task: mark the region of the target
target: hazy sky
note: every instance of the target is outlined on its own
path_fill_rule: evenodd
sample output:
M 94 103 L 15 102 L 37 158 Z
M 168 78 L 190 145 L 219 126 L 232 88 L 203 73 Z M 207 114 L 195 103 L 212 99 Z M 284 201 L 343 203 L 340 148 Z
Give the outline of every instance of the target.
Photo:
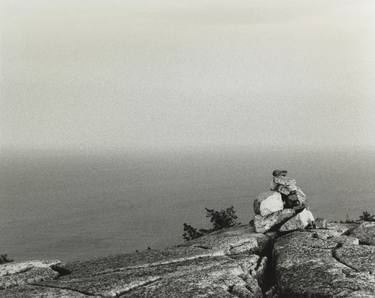
M 136 0 L 132 1 L 98 0 L 1 0 L 1 69 L 0 144 L 3 148 L 52 149 L 179 148 L 238 146 L 261 149 L 294 148 L 364 148 L 375 147 L 375 1 L 371 0 L 272 0 Z

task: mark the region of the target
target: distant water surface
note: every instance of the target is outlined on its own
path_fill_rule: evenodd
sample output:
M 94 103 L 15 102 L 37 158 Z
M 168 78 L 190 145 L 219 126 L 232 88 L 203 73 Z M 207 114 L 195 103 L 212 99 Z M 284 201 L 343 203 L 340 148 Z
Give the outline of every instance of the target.
M 297 153 L 217 153 L 153 154 L 121 154 L 90 156 L 53 154 L 43 155 L 1 154 L 0 173 L 0 253 L 6 253 L 18 260 L 34 258 L 59 258 L 63 260 L 86 259 L 104 255 L 142 250 L 148 247 L 159 248 L 181 242 L 182 226 L 185 221 L 199 227 L 208 226 L 203 207 L 218 209 L 234 205 L 242 223 L 247 223 L 252 217 L 252 201 L 257 194 L 268 189 L 272 170 L 276 168 L 286 168 L 306 193 L 315 215 L 332 219 L 357 218 L 364 209 L 375 213 L 375 153 L 366 152 L 314 153 L 301 152 Z

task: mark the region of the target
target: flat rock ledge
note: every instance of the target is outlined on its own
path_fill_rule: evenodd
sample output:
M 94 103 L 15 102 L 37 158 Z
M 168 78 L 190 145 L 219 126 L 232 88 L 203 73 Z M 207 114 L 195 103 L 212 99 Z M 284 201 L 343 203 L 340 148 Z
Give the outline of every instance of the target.
M 74 262 L 63 265 L 55 262 L 45 266 L 22 265 L 23 263 L 7 263 L 7 272 L 0 276 L 0 297 L 263 297 L 263 291 L 268 261 L 266 254 L 271 252 L 272 236 L 253 232 L 254 228 L 247 225 L 219 231 L 189 242 L 162 250 L 147 250 L 142 252 L 112 256 L 84 262 Z M 29 268 L 25 271 L 15 270 L 16 267 Z M 0 274 L 3 265 L 0 265 Z
M 358 239 L 350 235 L 358 229 L 356 224 L 331 224 L 326 229 L 306 230 L 290 233 L 277 238 L 274 245 L 273 252 L 274 271 L 276 276 L 276 285 L 280 297 L 375 297 L 375 246 L 365 245 L 360 245 Z
M 254 233 L 254 227 L 247 225 L 239 226 L 215 232 L 200 238 L 162 250 L 147 250 L 140 252 L 106 257 L 88 261 L 63 264 L 56 260 L 50 261 L 34 261 L 19 263 L 11 263 L 0 265 L 0 297 L 169 297 L 265 297 L 269 298 L 310 297 L 375 297 L 375 246 L 371 245 L 375 227 L 367 223 L 340 223 L 326 222 L 323 228 L 299 230 L 286 233 Z

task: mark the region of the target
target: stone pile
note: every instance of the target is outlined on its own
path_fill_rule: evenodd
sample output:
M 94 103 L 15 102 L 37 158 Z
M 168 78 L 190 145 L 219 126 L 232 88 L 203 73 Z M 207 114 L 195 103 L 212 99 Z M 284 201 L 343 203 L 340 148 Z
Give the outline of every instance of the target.
M 284 232 L 302 229 L 310 226 L 314 226 L 314 218 L 312 214 L 308 209 L 306 196 L 299 186 L 298 187 L 295 179 L 286 176 L 288 171 L 282 170 L 274 170 L 272 174 L 273 178 L 271 182 L 270 191 L 264 192 L 258 195 L 254 202 L 254 211 L 255 213 L 254 224 L 256 232 L 260 233 L 264 233 L 268 231 L 279 231 Z

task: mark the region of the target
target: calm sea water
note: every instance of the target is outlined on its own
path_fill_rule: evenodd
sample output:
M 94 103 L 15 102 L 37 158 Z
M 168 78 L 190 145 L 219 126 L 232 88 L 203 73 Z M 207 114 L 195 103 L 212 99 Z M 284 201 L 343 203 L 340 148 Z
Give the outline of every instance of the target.
M 292 153 L 216 153 L 192 154 L 121 154 L 90 156 L 68 154 L 26 155 L 3 154 L 1 158 L 0 179 L 0 253 L 6 253 L 18 260 L 34 258 L 59 258 L 63 260 L 85 259 L 104 255 L 142 250 L 148 247 L 159 248 L 181 242 L 182 226 L 185 221 L 199 227 L 208 226 L 203 207 L 218 209 L 234 205 L 242 223 L 247 223 L 252 217 L 252 201 L 257 194 L 268 189 L 272 170 L 276 168 L 287 168 L 308 196 L 312 211 L 318 216 L 333 219 L 357 218 L 364 208 L 375 213 L 375 153 L 366 152 L 358 153 L 310 153 L 306 152 Z

